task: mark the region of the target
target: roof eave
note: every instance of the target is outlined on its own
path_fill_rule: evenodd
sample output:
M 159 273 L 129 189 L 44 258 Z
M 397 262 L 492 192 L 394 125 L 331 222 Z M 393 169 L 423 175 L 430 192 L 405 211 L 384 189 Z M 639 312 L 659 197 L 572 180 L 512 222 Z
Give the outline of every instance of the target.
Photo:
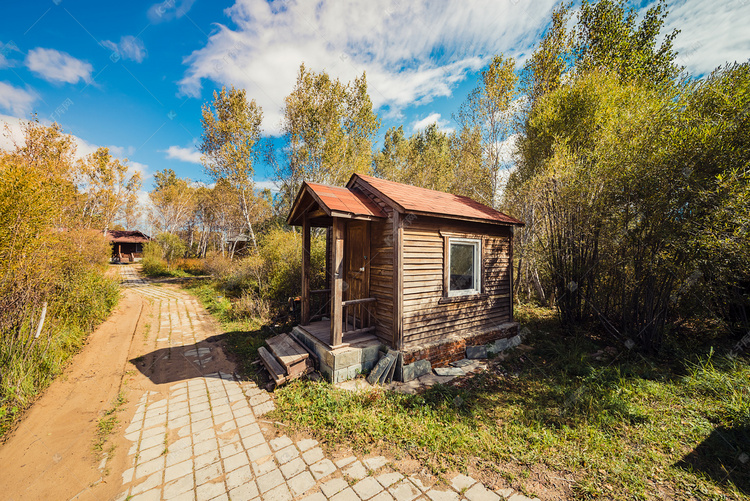
M 380 198 L 386 203 L 391 206 L 391 208 L 402 214 L 407 212 L 405 208 L 401 205 L 389 197 L 373 186 L 365 180 L 360 177 L 357 173 L 353 173 L 352 176 L 345 186 L 350 190 L 354 185 L 356 180 L 358 180 L 367 187 L 368 191 L 369 190 Z
M 317 205 L 329 216 L 331 216 L 331 211 L 322 201 L 311 187 L 304 181 L 293 204 L 292 209 L 287 219 L 287 223 L 291 226 L 301 226 L 301 221 L 295 223 L 302 215 L 297 216 L 299 205 L 305 192 L 309 193 Z
M 492 219 L 480 218 L 448 214 L 444 214 L 433 212 L 406 210 L 405 213 L 414 214 L 418 216 L 431 217 L 446 219 L 460 220 L 485 224 L 491 224 L 501 226 L 525 226 L 525 223 L 519 221 L 515 222 L 507 221 L 501 221 Z

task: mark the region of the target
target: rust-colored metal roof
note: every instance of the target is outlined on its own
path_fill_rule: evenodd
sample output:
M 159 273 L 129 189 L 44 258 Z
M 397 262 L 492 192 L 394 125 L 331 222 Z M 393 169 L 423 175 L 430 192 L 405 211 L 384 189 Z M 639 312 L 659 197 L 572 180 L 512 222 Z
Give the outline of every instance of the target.
M 289 224 L 301 225 L 301 205 L 303 200 L 309 201 L 311 197 L 322 210 L 329 216 L 356 218 L 383 218 L 388 217 L 380 208 L 363 193 L 356 189 L 350 189 L 309 182 L 305 182 L 301 188 L 288 219 Z
M 330 211 L 345 212 L 358 216 L 387 217 L 381 209 L 365 195 L 358 190 L 351 190 L 347 188 L 331 186 L 315 183 L 306 183 L 315 194 L 326 206 Z
M 149 241 L 151 239 L 146 235 L 140 231 L 122 230 L 108 230 L 106 237 L 109 241 L 120 243 L 144 243 Z
M 523 222 L 467 197 L 413 186 L 364 175 L 354 174 L 346 186 L 355 187 L 357 178 L 383 196 L 390 202 L 396 205 L 400 212 L 409 212 L 431 214 L 440 216 L 483 221 L 515 225 L 524 225 Z

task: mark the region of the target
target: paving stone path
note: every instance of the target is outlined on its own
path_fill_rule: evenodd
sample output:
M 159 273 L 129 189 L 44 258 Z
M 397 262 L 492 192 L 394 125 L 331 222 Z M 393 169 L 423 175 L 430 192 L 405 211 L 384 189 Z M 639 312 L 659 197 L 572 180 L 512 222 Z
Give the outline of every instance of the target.
M 132 420 L 125 430 L 125 438 L 133 444 L 127 452 L 130 466 L 122 475 L 122 491 L 116 500 L 190 500 L 337 501 L 360 500 L 383 501 L 441 500 L 497 501 L 504 499 L 527 501 L 526 497 L 509 489 L 492 491 L 471 477 L 460 475 L 442 483 L 424 476 L 405 475 L 394 469 L 394 464 L 382 456 L 329 458 L 317 441 L 307 438 L 294 441 L 285 435 L 268 438 L 261 428 L 261 417 L 275 407 L 271 395 L 251 382 L 239 381 L 230 371 L 215 370 L 216 349 L 206 344 L 206 340 L 218 334 L 207 313 L 194 298 L 176 288 L 153 285 L 138 276 L 133 266 L 122 266 L 120 270 L 124 286 L 134 288 L 152 301 L 154 322 L 151 339 L 158 359 L 171 358 L 193 368 L 188 377 L 175 378 L 166 391 L 145 391 L 141 397 Z

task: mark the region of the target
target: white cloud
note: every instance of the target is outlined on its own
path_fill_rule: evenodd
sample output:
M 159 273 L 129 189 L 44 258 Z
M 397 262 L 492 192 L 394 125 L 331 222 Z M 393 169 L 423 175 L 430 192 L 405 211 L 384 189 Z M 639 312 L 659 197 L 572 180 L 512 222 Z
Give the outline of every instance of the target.
M 23 131 L 21 125 L 23 119 L 11 116 L 0 114 L 0 149 L 9 150 L 14 148 L 14 143 L 20 144 L 24 138 Z M 2 84 L 0 81 L 0 87 Z
M 195 1 L 196 0 L 162 0 L 164 1 L 152 5 L 147 11 L 147 15 L 151 23 L 156 24 L 169 21 L 183 17 L 191 8 Z
M 38 97 L 32 90 L 15 87 L 7 82 L 0 81 L 0 108 L 17 115 L 28 115 L 32 110 L 33 104 L 37 101 Z
M 236 4 L 225 11 L 237 28 L 219 25 L 204 47 L 185 58 L 184 62 L 188 67 L 180 84 L 181 93 L 198 98 L 205 78 L 218 86 L 231 84 L 247 89 L 249 97 L 256 99 L 263 108 L 265 129 L 279 134 L 284 98 L 293 88 L 299 66 L 303 62 L 314 71 L 325 70 L 332 76 L 348 82 L 366 70 L 369 93 L 376 107 L 389 115 L 397 115 L 407 105 L 428 103 L 436 97 L 450 96 L 457 83 L 466 78 L 467 73 L 483 67 L 492 55 L 501 52 L 524 59 L 548 20 L 556 0 L 487 2 L 483 0 L 459 1 L 438 6 L 427 0 L 404 2 L 397 0 L 357 0 L 310 2 L 299 0 L 237 0 Z
M 118 56 L 124 59 L 129 59 L 139 63 L 143 61 L 147 54 L 143 41 L 133 36 L 128 35 L 121 37 L 120 42 L 117 43 L 107 40 L 102 41 L 101 44 Z
M 54 49 L 37 48 L 29 51 L 25 62 L 28 69 L 50 82 L 62 82 L 74 84 L 81 80 L 85 82 L 91 82 L 91 75 L 93 68 L 91 64 L 73 57 L 66 53 L 58 51 Z
M 187 148 L 173 145 L 163 152 L 167 153 L 167 158 L 172 159 L 180 160 L 180 161 L 198 164 L 201 165 L 201 156 L 200 152 L 196 149 L 192 148 Z
M 81 138 L 77 136 L 73 135 L 73 138 L 76 145 L 76 158 L 83 158 L 95 152 L 99 147 L 99 146 L 88 142 Z
M 689 72 L 695 75 L 702 75 L 708 73 L 727 62 L 745 63 L 750 55 L 750 5 L 746 2 L 703 2 L 695 0 L 684 0 L 670 3 L 665 30 L 670 32 L 675 28 L 681 30 L 673 43 L 678 52 L 677 63 L 686 67 Z
M 141 177 L 141 181 L 145 181 L 147 179 L 151 177 L 148 165 L 132 161 L 128 161 L 129 171 L 135 173 L 135 172 L 139 173 Z
M 494 150 L 498 155 L 500 162 L 508 164 L 513 162 L 518 142 L 521 136 L 517 133 L 515 133 L 510 135 L 504 140 L 495 144 Z
M 20 50 L 16 44 L 12 40 L 5 43 L 0 42 L 0 68 L 9 67 L 13 65 L 11 61 L 8 60 L 8 56 L 15 52 L 20 52 Z
M 278 193 L 279 189 L 277 183 L 272 180 L 260 180 L 254 182 L 254 186 L 256 191 L 267 189 L 274 193 Z
M 424 118 L 413 123 L 413 130 L 416 132 L 424 129 L 428 126 L 432 124 L 437 124 L 437 125 L 441 131 L 449 133 L 454 131 L 454 128 L 450 126 L 448 121 L 441 119 L 441 113 L 433 112 Z

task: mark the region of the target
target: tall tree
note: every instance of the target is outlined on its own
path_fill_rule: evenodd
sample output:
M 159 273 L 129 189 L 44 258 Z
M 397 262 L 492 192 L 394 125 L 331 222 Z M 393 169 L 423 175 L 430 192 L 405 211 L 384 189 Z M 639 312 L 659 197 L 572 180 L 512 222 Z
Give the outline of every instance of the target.
M 110 226 L 128 205 L 135 203 L 141 184 L 140 173 L 136 172 L 131 175 L 126 160 L 122 162 L 111 155 L 108 148 L 102 146 L 79 163 L 82 176 L 83 190 L 86 194 L 86 199 L 84 211 L 84 220 L 90 221 L 90 225 L 101 228 L 105 235 Z
M 74 181 L 77 175 L 75 159 L 76 147 L 73 137 L 64 133 L 61 126 L 56 123 L 46 126 L 42 125 L 35 114 L 32 119 L 22 124 L 24 139 L 22 143 L 16 143 L 8 124 L 5 125 L 5 135 L 13 142 L 15 150 L 12 154 L 18 157 L 24 163 L 45 172 L 47 176 Z
M 673 41 L 680 30 L 674 30 L 666 34 L 657 47 L 657 43 L 667 15 L 666 0 L 660 0 L 645 13 L 639 25 L 635 26 L 639 15 L 635 7 L 626 8 L 626 0 L 600 0 L 595 3 L 584 0 L 581 6 L 574 32 L 575 41 L 574 48 L 577 69 L 584 73 L 594 69 L 615 71 L 623 81 L 640 80 L 656 84 L 668 82 L 675 78 L 681 69 L 675 62 L 676 53 L 673 47 Z
M 295 87 L 285 101 L 283 128 L 285 143 L 283 158 L 276 158 L 274 151 L 269 156 L 276 168 L 276 177 L 280 186 L 282 207 L 287 208 L 292 202 L 302 182 L 309 181 L 331 184 L 343 184 L 353 172 L 370 173 L 372 157 L 372 141 L 380 125 L 368 94 L 365 74 L 346 85 L 324 72 L 316 73 L 301 65 Z
M 387 130 L 382 150 L 375 155 L 373 164 L 376 175 L 390 180 L 439 191 L 453 191 L 457 175 L 452 162 L 451 149 L 451 136 L 440 130 L 436 124 L 431 124 L 423 130 L 415 132 L 411 137 L 405 139 L 402 127 Z
M 188 179 L 177 178 L 174 172 L 170 169 L 165 169 L 155 174 L 155 188 L 148 194 L 153 206 L 152 217 L 154 225 L 163 232 L 174 233 L 179 229 L 184 226 L 194 211 L 195 201 L 195 189 L 191 187 Z
M 201 122 L 203 127 L 202 143 L 199 148 L 203 155 L 202 160 L 205 170 L 215 180 L 226 179 L 237 192 L 240 208 L 253 245 L 257 250 L 257 243 L 253 226 L 258 219 L 255 209 L 257 205 L 253 183 L 254 164 L 258 157 L 261 132 L 262 110 L 253 99 L 248 103 L 245 90 L 232 87 L 228 92 L 225 87 L 219 92 L 214 91 L 212 103 L 203 105 Z
M 500 55 L 494 57 L 488 68 L 482 72 L 479 85 L 469 95 L 467 99 L 462 105 L 456 119 L 460 126 L 459 139 L 471 140 L 477 137 L 481 138 L 481 167 L 484 179 L 489 181 L 490 191 L 481 201 L 489 206 L 498 207 L 501 193 L 511 165 L 509 155 L 512 150 L 514 109 L 513 102 L 517 96 L 516 91 L 517 77 L 515 69 L 515 61 L 511 58 L 505 58 Z

